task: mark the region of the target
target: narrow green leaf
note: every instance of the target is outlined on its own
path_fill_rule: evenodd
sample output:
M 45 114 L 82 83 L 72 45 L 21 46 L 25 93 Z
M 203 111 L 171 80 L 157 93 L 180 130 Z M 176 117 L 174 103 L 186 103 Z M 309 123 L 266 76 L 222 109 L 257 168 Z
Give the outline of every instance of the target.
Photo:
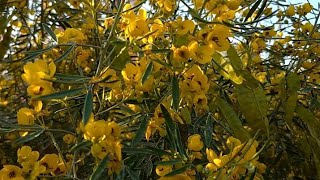
M 31 133 L 25 136 L 20 138 L 13 142 L 14 145 L 19 145 L 30 141 L 36 138 L 41 135 L 44 131 L 44 129 L 41 129 L 41 130 Z
M 181 136 L 180 131 L 177 125 L 175 123 L 175 132 L 174 137 L 175 143 L 177 147 L 178 151 L 183 157 L 187 159 L 187 155 L 185 149 L 183 145 L 183 143 L 181 139 Z
M 73 50 L 75 48 L 75 44 L 72 44 L 61 56 L 54 61 L 56 63 L 58 63 L 66 58 Z
M 36 97 L 34 99 L 44 100 L 61 99 L 65 98 L 65 97 L 74 95 L 78 94 L 83 91 L 83 88 L 76 88 L 78 89 L 65 90 L 67 91 L 62 91 L 55 93 L 47 95 Z
M 262 0 L 259 0 L 255 2 L 255 3 L 249 11 L 247 15 L 244 20 L 245 23 L 252 15 L 258 7 L 260 4 Z
M 213 120 L 210 114 L 209 113 L 206 120 L 206 124 L 204 134 L 204 140 L 207 147 L 210 147 L 211 145 L 211 144 L 213 137 L 212 135 L 213 131 Z
M 218 97 L 216 100 L 217 105 L 225 118 L 227 121 L 230 127 L 233 132 L 235 137 L 240 139 L 243 142 L 247 140 L 250 136 L 248 132 L 246 131 L 242 125 L 241 121 L 238 117 L 237 115 L 227 102 L 222 99 Z
M 106 156 L 99 164 L 92 174 L 91 173 L 90 180 L 99 180 L 99 179 L 103 173 L 106 169 L 108 160 L 109 160 L 108 156 Z
M 111 65 L 116 69 L 122 70 L 130 60 L 131 58 L 129 54 L 128 47 L 127 49 L 126 44 L 118 44 L 115 46 L 110 46 L 110 48 L 115 48 L 115 49 L 112 54 L 111 57 L 115 57 L 114 61 L 113 59 Z
M 174 170 L 165 175 L 165 177 L 172 176 L 183 173 L 190 167 L 190 165 L 186 165 L 182 167 Z
M 307 109 L 301 106 L 298 106 L 297 109 L 297 113 L 300 118 L 305 122 L 309 131 L 309 132 L 311 135 L 316 141 L 318 145 L 319 148 L 320 146 L 320 123 L 315 117 L 312 112 L 311 112 Z
M 165 119 L 165 122 L 166 126 L 170 132 L 167 133 L 174 134 L 175 130 L 175 124 L 172 119 L 170 115 L 170 114 L 166 108 L 163 104 L 160 104 L 160 107 L 162 112 Z
M 54 32 L 53 31 L 47 24 L 44 23 L 42 24 L 44 29 L 46 30 L 53 40 L 57 42 L 57 38 Z
M 170 49 L 152 49 L 151 52 L 154 53 L 167 53 L 173 51 Z
M 153 68 L 153 62 L 151 61 L 150 60 L 149 64 L 148 64 L 146 69 L 142 77 L 142 84 L 144 84 L 144 82 L 148 79 L 152 72 Z
M 90 141 L 83 141 L 73 146 L 69 151 L 70 152 L 81 150 L 88 147 L 92 145 L 92 142 Z
M 25 62 L 28 61 L 33 60 L 34 59 L 42 53 L 33 53 L 35 54 L 31 54 L 26 57 L 23 59 L 21 60 Z
M 169 152 L 162 149 L 156 148 L 157 147 L 146 146 L 147 149 L 153 152 L 155 153 L 153 154 L 156 154 L 160 156 L 165 155 L 167 155 L 171 156 L 173 154 Z
M 76 75 L 67 74 L 55 73 L 54 77 L 59 79 L 68 80 L 79 80 L 79 79 L 83 80 L 85 79 L 89 80 L 92 78 L 84 76 Z
M 148 116 L 146 115 L 142 117 L 142 121 L 141 121 L 139 129 L 138 129 L 132 142 L 132 146 L 134 146 L 140 143 L 140 142 L 143 138 L 145 134 L 148 124 Z
M 179 85 L 179 81 L 177 77 L 175 76 L 173 76 L 172 81 L 172 105 L 173 109 L 177 111 L 179 107 L 180 98 Z
M 255 18 L 254 21 L 258 19 L 260 17 L 264 10 L 267 4 L 267 0 L 264 0 L 260 8 L 259 9 Z
M 49 51 L 55 47 L 55 45 L 42 49 L 32 51 L 28 51 L 24 53 L 26 54 L 41 54 L 45 52 Z
M 13 132 L 17 129 L 10 129 L 0 128 L 0 134 L 6 134 L 12 132 Z
M 156 153 L 146 148 L 142 148 L 132 147 L 134 148 L 128 147 L 123 147 L 122 150 L 122 152 L 126 153 L 139 154 L 150 154 L 152 155 L 156 154 Z
M 173 159 L 175 160 L 162 161 L 156 162 L 155 165 L 162 165 L 165 166 L 178 164 L 183 162 L 182 161 L 181 159 Z
M 241 59 L 238 54 L 235 48 L 231 45 L 230 46 L 228 50 L 227 49 L 227 54 L 230 60 L 230 63 L 234 69 L 237 74 L 238 74 L 238 76 L 241 71 L 243 67 L 242 68 L 242 63 Z
M 128 167 L 126 165 L 126 169 L 129 175 L 132 180 L 139 180 L 140 179 L 138 175 L 132 170 Z
M 83 110 L 83 117 L 82 121 L 85 126 L 89 120 L 90 117 L 93 110 L 93 93 L 91 87 L 88 91 L 88 92 L 85 99 Z

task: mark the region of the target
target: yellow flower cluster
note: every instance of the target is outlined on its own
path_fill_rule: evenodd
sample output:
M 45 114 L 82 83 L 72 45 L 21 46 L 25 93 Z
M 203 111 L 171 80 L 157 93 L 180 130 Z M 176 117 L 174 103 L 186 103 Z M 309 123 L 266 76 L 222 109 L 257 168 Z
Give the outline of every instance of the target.
M 45 60 L 39 59 L 41 60 L 37 60 L 34 62 L 28 62 L 24 67 L 24 74 L 22 74 L 22 79 L 29 84 L 28 88 L 27 89 L 28 94 L 32 97 L 37 96 L 50 94 L 50 93 L 54 92 L 52 85 L 53 84 L 45 79 L 51 80 L 54 74 L 55 74 L 56 68 L 54 62 L 48 62 Z
M 56 154 L 46 154 L 39 160 L 40 155 L 38 151 L 32 151 L 32 148 L 29 146 L 23 146 L 17 150 L 17 161 L 23 168 L 13 165 L 5 165 L 3 169 L 0 170 L 0 180 L 22 180 L 26 179 L 35 180 L 40 175 L 51 175 L 55 176 L 60 175 L 64 175 L 71 166 L 71 162 L 70 161 L 65 164 L 61 158 Z
M 91 152 L 92 156 L 96 158 L 97 161 L 101 161 L 107 156 L 109 160 L 107 167 L 109 176 L 113 173 L 119 173 L 121 169 L 122 154 L 121 149 L 122 148 L 121 141 L 121 130 L 120 126 L 116 122 L 112 121 L 99 120 L 95 121 L 92 113 L 88 123 L 84 127 L 81 122 L 80 127 L 84 133 L 84 139 L 94 142 L 91 148 Z
M 187 68 L 187 70 L 183 75 L 183 79 L 179 83 L 180 88 L 181 86 L 181 96 L 190 108 L 193 104 L 197 109 L 206 109 L 207 107 L 207 102 L 208 102 L 206 94 L 209 88 L 210 84 L 207 77 L 198 65 L 193 65 L 191 68 Z
M 242 144 L 241 141 L 233 137 L 229 137 L 226 143 L 231 152 L 222 156 L 222 153 L 218 156 L 214 150 L 206 148 L 206 155 L 209 162 L 205 167 L 204 172 L 208 169 L 208 177 L 215 179 L 226 179 L 230 178 L 233 179 L 237 179 L 241 177 L 246 175 L 247 170 L 251 170 L 257 169 L 255 176 L 261 178 L 261 174 L 265 172 L 266 167 L 263 163 L 259 163 L 258 160 L 259 156 L 255 154 L 258 146 L 258 142 L 254 140 L 250 140 Z M 235 166 L 231 170 L 228 166 Z

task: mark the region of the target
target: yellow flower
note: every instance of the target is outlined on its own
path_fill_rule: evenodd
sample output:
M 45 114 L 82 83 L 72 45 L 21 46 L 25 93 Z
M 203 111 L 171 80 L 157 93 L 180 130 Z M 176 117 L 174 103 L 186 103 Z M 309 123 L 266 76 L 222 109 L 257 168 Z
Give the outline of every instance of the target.
M 29 101 L 29 105 L 33 106 L 35 111 L 36 112 L 40 112 L 42 108 L 43 104 L 42 101 L 38 100 L 32 99 Z
M 184 46 L 179 47 L 181 48 L 175 48 L 173 54 L 173 59 L 174 63 L 179 64 L 181 64 L 181 62 L 187 62 L 192 56 L 192 52 L 189 51 L 188 47 Z
M 136 66 L 136 65 L 132 63 L 128 63 L 128 65 L 127 63 L 125 67 L 121 72 L 121 73 L 123 77 L 125 82 L 128 84 L 136 83 L 137 82 L 141 79 L 142 75 L 140 68 Z
M 80 46 L 78 49 L 77 47 L 76 54 L 77 54 L 76 57 L 77 58 L 76 61 L 79 65 L 83 68 L 87 67 L 89 65 L 89 61 L 88 61 L 91 54 L 91 51 L 89 50 L 83 50 Z
M 220 158 L 215 158 L 213 161 L 216 166 L 220 168 L 226 165 L 230 160 L 229 156 L 228 155 L 224 155 L 222 156 L 218 157 Z
M 227 139 L 227 142 L 226 143 L 229 149 L 232 149 L 240 145 L 241 145 L 241 141 L 240 140 L 235 138 L 231 136 Z
M 55 176 L 61 175 L 65 175 L 67 172 L 67 168 L 68 170 L 71 166 L 71 162 L 67 162 L 66 165 L 62 162 L 60 162 L 57 166 L 56 168 L 51 174 Z
M 23 173 L 21 169 L 21 168 L 18 167 L 14 165 L 4 165 L 2 169 L 0 171 L 0 180 L 24 180 Z
M 152 36 L 157 36 L 155 37 L 160 36 L 164 33 L 165 30 L 165 27 L 160 19 L 155 19 L 152 25 L 151 26 L 150 31 L 155 33 L 152 34 Z
M 210 62 L 212 60 L 212 56 L 214 52 L 208 45 L 199 45 L 199 43 L 195 41 L 193 41 L 189 44 L 188 48 L 191 53 L 192 51 L 192 58 L 196 61 L 201 64 L 205 64 Z
M 116 122 L 112 121 L 110 123 L 109 121 L 105 127 L 105 130 L 107 138 L 111 136 L 110 135 L 115 139 L 119 139 L 121 134 L 121 129 L 120 127 Z
M 173 12 L 173 9 L 174 11 L 176 5 L 176 1 L 170 0 L 161 0 L 157 1 L 158 6 L 160 7 L 162 11 L 167 12 Z
M 44 173 L 46 174 L 54 172 L 58 166 L 59 160 L 59 156 L 56 154 L 46 154 L 40 161 L 40 165 L 45 167 L 46 169 Z
M 122 166 L 121 161 L 108 161 L 107 166 L 108 170 L 108 174 L 109 176 L 114 173 L 119 174 L 122 168 Z
M 214 150 L 206 148 L 206 153 L 208 161 L 212 163 L 214 162 L 214 158 L 215 159 L 218 157 L 216 153 L 215 154 Z
M 204 145 L 202 141 L 201 140 L 201 136 L 199 134 L 196 134 L 189 136 L 187 142 L 188 140 L 188 149 L 192 150 L 193 151 L 200 151 L 203 147 Z
M 207 98 L 205 94 L 199 93 L 201 94 L 196 94 L 193 99 L 193 104 L 198 108 L 205 108 L 203 109 L 207 108 L 207 102 L 208 102 Z
M 23 108 L 19 109 L 19 110 L 17 114 L 17 120 L 18 124 L 25 125 L 29 125 L 34 124 L 35 116 L 35 111 L 31 109 L 27 108 Z
M 294 16 L 295 14 L 295 9 L 293 5 L 291 5 L 287 8 L 286 15 L 287 16 Z
M 33 169 L 34 166 L 36 161 L 39 159 L 39 152 L 37 151 L 32 151 L 31 147 L 29 146 L 24 146 L 20 148 L 19 148 L 17 152 L 18 162 L 19 163 L 22 165 L 23 169 L 24 172 L 28 172 Z
M 28 62 L 23 68 L 24 70 L 24 74 L 22 74 L 21 78 L 29 84 L 33 84 L 41 81 L 43 82 L 42 78 L 43 79 L 51 79 L 53 76 L 56 70 L 56 67 L 53 61 L 49 63 L 45 60 L 38 60 L 33 63 L 32 62 Z
M 192 22 L 194 21 L 188 20 L 182 21 L 182 17 L 180 15 L 175 22 L 172 22 L 173 27 L 175 28 L 178 35 L 184 35 L 188 33 L 192 33 L 195 27 L 194 23 Z
M 53 87 L 52 88 L 52 83 L 47 81 L 41 81 L 34 83 L 29 86 L 28 85 L 27 91 L 29 96 L 30 95 L 31 97 L 38 96 L 47 95 L 53 93 L 55 91 Z
M 59 42 L 62 43 L 70 42 L 81 43 L 86 40 L 86 38 L 84 34 L 79 30 L 74 28 L 67 28 L 64 32 L 63 36 L 59 39 Z
M 91 29 L 95 29 L 95 23 L 93 19 L 94 18 L 88 17 L 85 19 L 85 22 L 82 26 L 83 28 L 91 30 Z
M 167 174 L 172 171 L 172 166 L 170 165 L 165 165 L 167 166 L 163 165 L 157 165 L 156 167 L 156 171 L 157 175 L 162 176 L 166 175 Z
M 103 138 L 104 138 L 105 134 L 105 130 L 106 122 L 103 120 L 97 120 L 99 121 L 88 122 L 85 127 L 85 133 L 86 137 L 92 141 L 97 141 Z
M 96 158 L 103 159 L 108 153 L 106 149 L 106 147 L 101 146 L 105 144 L 106 143 L 102 144 L 104 143 L 96 143 L 92 145 L 91 148 L 91 152 L 92 156 Z
M 74 143 L 75 139 L 75 136 L 71 134 L 66 134 L 65 136 L 64 134 L 63 141 L 67 144 L 69 144 Z
M 230 10 L 237 10 L 242 2 L 242 0 L 227 0 L 226 4 Z
M 119 88 L 121 83 L 122 82 L 120 82 L 115 70 L 108 68 L 105 72 L 101 73 L 101 74 L 98 79 L 99 79 L 100 83 L 98 83 L 99 86 L 104 87 L 108 87 L 112 89 Z

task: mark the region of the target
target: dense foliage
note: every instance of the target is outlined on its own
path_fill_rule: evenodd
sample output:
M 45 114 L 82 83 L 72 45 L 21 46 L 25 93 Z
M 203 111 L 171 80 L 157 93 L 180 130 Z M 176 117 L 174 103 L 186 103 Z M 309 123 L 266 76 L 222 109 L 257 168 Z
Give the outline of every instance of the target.
M 0 4 L 0 98 L 0 180 L 19 179 L 182 179 L 316 179 L 320 176 L 320 32 L 318 23 L 320 11 L 308 2 L 301 4 L 292 4 L 283 0 L 139 0 L 129 2 L 122 0 L 2 0 Z

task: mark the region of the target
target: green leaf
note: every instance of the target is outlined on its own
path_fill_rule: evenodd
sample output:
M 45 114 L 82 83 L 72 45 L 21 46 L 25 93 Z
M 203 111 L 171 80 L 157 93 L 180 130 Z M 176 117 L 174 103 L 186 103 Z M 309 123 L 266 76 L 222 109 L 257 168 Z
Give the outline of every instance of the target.
M 42 53 L 33 53 L 35 54 L 31 54 L 29 55 L 23 59 L 22 60 L 22 61 L 26 62 L 24 61 L 29 61 L 34 59 Z
M 246 22 L 252 15 L 258 7 L 260 4 L 262 0 L 257 0 L 256 2 L 249 11 L 246 17 L 245 18 L 244 22 Z
M 83 141 L 73 146 L 69 151 L 70 152 L 81 150 L 88 147 L 92 145 L 92 142 L 90 141 L 85 141 L 87 140 Z
M 230 106 L 227 102 L 222 99 L 218 97 L 217 97 L 216 101 L 217 105 L 225 118 L 227 121 L 230 127 L 233 132 L 235 137 L 239 139 L 243 142 L 250 138 L 250 136 L 248 132 L 246 131 L 242 125 L 241 120 L 240 120 L 235 112 Z
M 89 80 L 92 78 L 84 76 L 76 75 L 67 74 L 55 73 L 54 77 L 59 79 L 68 80 L 76 80 L 74 81 L 81 80 L 86 80 L 84 79 Z
M 38 55 L 43 53 L 49 51 L 55 47 L 55 45 L 42 49 L 32 51 L 28 51 L 24 53 L 26 54 L 37 54 Z
M 165 175 L 165 177 L 172 176 L 183 173 L 190 167 L 190 165 L 186 165 L 182 167 L 174 170 Z
M 145 134 L 148 124 L 148 116 L 146 115 L 144 116 L 143 117 L 143 118 L 140 124 L 140 126 L 136 133 L 134 138 L 132 142 L 132 146 L 134 146 L 138 144 L 143 138 Z
M 160 107 L 162 112 L 165 119 L 165 123 L 167 128 L 169 131 L 168 133 L 172 134 L 176 134 L 174 133 L 175 131 L 175 124 L 172 119 L 170 115 L 170 114 L 166 108 L 163 104 L 160 104 Z
M 115 57 L 115 58 L 112 62 L 111 66 L 115 68 L 116 69 L 121 70 L 126 67 L 125 66 L 130 60 L 131 58 L 129 54 L 128 49 L 126 46 L 126 44 L 120 44 L 116 45 L 115 49 L 111 56 L 111 57 Z
M 210 114 L 209 113 L 206 120 L 206 124 L 204 134 L 204 140 L 207 147 L 210 147 L 211 146 L 211 142 L 213 138 L 212 134 L 213 132 L 213 120 Z
M 61 56 L 54 61 L 56 63 L 58 63 L 66 58 L 73 50 L 75 48 L 75 44 L 72 44 Z
M 179 81 L 177 77 L 175 76 L 173 76 L 172 81 L 172 105 L 173 109 L 177 111 L 179 107 L 180 98 L 179 85 Z
M 178 152 L 186 159 L 188 158 L 184 147 L 183 144 L 183 140 L 182 142 L 181 137 L 180 130 L 177 125 L 174 126 L 176 126 L 175 128 L 175 132 L 174 137 L 175 143 L 177 146 Z
M 44 23 L 42 24 L 44 29 L 46 30 L 53 40 L 57 42 L 57 38 L 54 32 L 53 31 L 47 24 Z
M 187 106 L 186 106 L 182 108 L 181 111 L 181 115 L 183 119 L 186 123 L 187 124 L 191 124 L 191 115 L 189 110 Z
M 256 17 L 255 17 L 254 21 L 258 19 L 260 17 L 264 10 L 267 4 L 267 0 L 264 0 L 260 8 L 257 13 Z
M 85 126 L 89 120 L 90 117 L 93 110 L 93 93 L 91 87 L 88 91 L 88 92 L 85 99 L 83 110 L 83 117 L 82 121 Z
M 139 180 L 140 179 L 138 175 L 128 167 L 126 165 L 126 169 L 129 175 L 132 180 Z
M 144 84 L 144 82 L 148 79 L 152 72 L 153 68 L 153 63 L 154 62 L 150 61 L 142 77 L 142 84 Z
M 285 120 L 292 129 L 293 123 L 292 125 L 292 120 L 294 116 L 294 113 L 296 108 L 298 97 L 298 92 L 293 92 L 289 94 L 288 93 L 288 97 L 285 103 L 285 108 L 284 106 L 285 112 L 285 118 L 284 118 Z
M 0 134 L 5 134 L 16 131 L 16 129 L 12 129 L 0 128 Z
M 318 145 L 319 148 L 320 146 L 320 121 L 316 119 L 312 112 L 311 112 L 307 109 L 301 106 L 298 106 L 297 109 L 297 113 L 300 118 L 305 122 L 309 131 L 311 135 L 316 141 Z
M 235 85 L 236 89 L 235 90 L 237 99 L 238 99 L 240 109 L 246 119 L 247 123 L 251 127 L 256 131 L 260 128 L 263 132 L 267 132 L 268 135 L 269 133 L 269 123 L 267 117 L 267 113 L 268 107 L 266 97 L 264 93 L 263 88 L 260 86 L 257 87 L 252 89 L 248 87 L 243 84 L 239 85 Z
M 92 174 L 91 173 L 90 180 L 98 180 L 106 169 L 108 160 L 109 160 L 108 156 L 106 156 L 99 164 Z
M 183 162 L 182 161 L 181 159 L 173 159 L 175 160 L 162 161 L 156 162 L 155 165 L 162 165 L 165 166 L 178 164 Z
M 41 130 L 34 132 L 20 138 L 13 142 L 14 145 L 20 145 L 24 143 L 28 142 L 36 138 L 41 135 L 44 131 L 44 129 L 41 129 Z
M 234 69 L 238 76 L 241 71 L 243 67 L 242 68 L 242 63 L 241 59 L 238 54 L 234 47 L 231 44 L 227 52 L 227 54 L 230 60 L 230 63 Z
M 65 90 L 67 91 L 62 91 L 55 93 L 47 95 L 36 97 L 34 99 L 44 100 L 61 99 L 65 98 L 65 97 L 74 95 L 78 94 L 83 91 L 83 88 L 76 88 L 78 89 Z
M 156 154 L 156 153 L 146 148 L 142 148 L 132 147 L 134 148 L 127 147 L 123 147 L 122 150 L 122 152 L 136 154 L 149 154 L 153 155 Z
M 165 155 L 169 155 L 170 156 L 173 154 L 169 152 L 162 149 L 156 148 L 157 147 L 146 146 L 147 149 L 155 153 L 152 154 L 156 154 L 160 156 Z

